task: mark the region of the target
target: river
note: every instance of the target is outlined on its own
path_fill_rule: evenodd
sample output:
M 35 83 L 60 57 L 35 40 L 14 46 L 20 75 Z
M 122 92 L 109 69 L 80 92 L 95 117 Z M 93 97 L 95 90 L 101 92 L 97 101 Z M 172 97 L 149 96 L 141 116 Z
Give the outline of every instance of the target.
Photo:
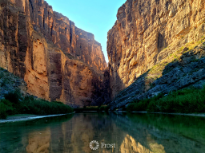
M 93 153 L 160 153 L 205 153 L 205 118 L 199 117 L 177 116 L 171 115 L 149 114 L 117 114 L 95 113 L 79 113 L 71 115 L 57 117 L 10 123 L 0 123 L 0 153 Z

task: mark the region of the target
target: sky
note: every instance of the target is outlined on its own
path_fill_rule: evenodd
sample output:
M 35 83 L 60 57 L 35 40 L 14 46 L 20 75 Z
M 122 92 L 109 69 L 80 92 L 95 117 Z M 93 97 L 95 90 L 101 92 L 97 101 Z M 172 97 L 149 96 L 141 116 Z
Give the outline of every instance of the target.
M 125 0 L 45 0 L 49 3 L 48 4 L 52 6 L 53 10 L 58 12 L 69 18 L 69 20 L 73 21 L 77 27 L 83 30 L 94 34 L 95 38 L 95 40 L 101 43 L 103 52 L 105 56 L 106 62 L 108 62 L 107 53 L 107 32 L 113 27 L 115 22 L 117 19 L 116 15 L 119 8 L 121 6 L 127 1 Z

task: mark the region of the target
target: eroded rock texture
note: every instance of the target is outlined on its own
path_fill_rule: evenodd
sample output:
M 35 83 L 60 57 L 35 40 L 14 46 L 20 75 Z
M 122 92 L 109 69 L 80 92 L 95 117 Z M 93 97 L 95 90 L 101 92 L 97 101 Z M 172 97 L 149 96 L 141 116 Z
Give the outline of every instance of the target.
M 75 27 L 74 23 L 67 18 L 57 12 L 53 12 L 52 8 L 45 2 L 41 0 L 0 0 L 0 66 L 17 75 L 23 78 L 27 84 L 28 90 L 29 93 L 44 99 L 52 101 L 57 100 L 75 107 L 81 107 L 94 103 L 96 90 L 102 90 L 102 83 L 104 78 L 103 73 L 106 67 L 106 63 L 101 49 L 101 45 L 95 41 L 93 35 Z
M 75 24 L 66 17 L 61 14 L 57 12 L 53 11 L 52 7 L 46 2 L 43 0 L 20 0 L 21 1 L 23 5 L 23 9 L 25 12 L 30 18 L 30 22 L 33 25 L 34 29 L 43 34 L 46 39 L 51 41 L 60 48 L 66 53 L 69 53 L 74 56 L 88 64 L 89 66 L 93 67 L 98 70 L 103 70 L 106 68 L 106 64 L 104 56 L 102 52 L 101 46 L 102 45 L 94 40 L 94 35 L 90 33 L 84 31 L 76 27 Z M 19 0 L 12 0 L 14 1 L 12 2 L 16 4 L 14 5 L 19 5 Z
M 201 39 L 205 31 L 205 0 L 128 0 L 123 6 L 119 8 L 117 15 L 117 20 L 114 26 L 108 33 L 108 38 L 107 47 L 109 59 L 109 68 L 111 80 L 110 80 L 112 91 L 112 97 L 115 97 L 119 92 L 133 83 L 137 78 L 159 62 L 174 52 L 186 43 L 195 42 Z

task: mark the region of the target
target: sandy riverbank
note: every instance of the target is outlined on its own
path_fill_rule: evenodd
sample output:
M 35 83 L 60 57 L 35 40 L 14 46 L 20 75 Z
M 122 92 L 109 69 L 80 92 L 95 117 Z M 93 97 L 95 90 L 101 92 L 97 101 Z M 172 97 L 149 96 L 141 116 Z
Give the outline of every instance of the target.
M 44 118 L 55 117 L 67 115 L 69 114 L 62 114 L 48 115 L 40 115 L 24 114 L 19 114 L 17 115 L 8 116 L 6 119 L 0 119 L 0 124 L 3 123 L 13 122 L 26 121 L 38 119 Z M 74 112 L 72 113 L 68 113 L 71 114 L 75 113 Z

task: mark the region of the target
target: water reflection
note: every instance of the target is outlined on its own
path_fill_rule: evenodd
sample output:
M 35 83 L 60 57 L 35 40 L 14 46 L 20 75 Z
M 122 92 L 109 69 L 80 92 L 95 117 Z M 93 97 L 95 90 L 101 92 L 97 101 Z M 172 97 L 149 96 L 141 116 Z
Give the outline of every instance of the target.
M 50 129 L 48 128 L 46 128 L 45 131 L 37 132 L 39 131 L 33 132 L 31 132 L 28 136 L 28 144 L 26 148 L 26 152 L 28 153 L 39 152 L 37 153 L 41 152 L 48 153 L 49 151 L 51 136 Z
M 120 147 L 120 152 L 126 153 L 130 153 L 134 152 L 139 153 L 152 153 L 152 151 L 151 151 L 145 147 L 140 144 L 140 143 L 135 141 L 135 140 L 132 136 L 128 135 L 124 138 L 124 139 Z M 163 146 L 160 145 L 161 150 L 160 152 L 164 153 L 165 152 Z M 158 146 L 160 146 L 158 145 L 156 146 L 154 147 L 156 148 Z
M 89 153 L 93 152 L 100 153 L 186 153 L 201 153 L 205 152 L 205 118 L 158 115 L 150 115 L 142 114 L 135 115 L 97 114 L 88 113 L 83 115 L 83 113 L 70 116 L 58 117 L 46 119 L 41 119 L 27 122 L 11 123 L 0 124 L 0 153 Z M 99 141 L 99 148 L 95 151 L 90 149 L 89 144 L 93 140 Z M 115 148 L 106 148 L 100 144 L 115 144 Z

